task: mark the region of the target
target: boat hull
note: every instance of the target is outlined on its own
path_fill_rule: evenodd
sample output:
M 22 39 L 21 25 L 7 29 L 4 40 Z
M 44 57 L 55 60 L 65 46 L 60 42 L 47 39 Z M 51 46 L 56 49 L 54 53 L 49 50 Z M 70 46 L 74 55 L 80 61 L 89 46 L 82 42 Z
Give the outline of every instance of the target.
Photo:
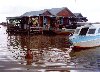
M 69 35 L 73 33 L 74 33 L 75 30 L 73 29 L 66 29 L 64 30 L 54 30 L 53 32 L 58 35 Z
M 100 39 L 94 39 L 96 40 L 85 41 L 74 43 L 73 44 L 74 47 L 77 48 L 88 48 L 100 46 Z

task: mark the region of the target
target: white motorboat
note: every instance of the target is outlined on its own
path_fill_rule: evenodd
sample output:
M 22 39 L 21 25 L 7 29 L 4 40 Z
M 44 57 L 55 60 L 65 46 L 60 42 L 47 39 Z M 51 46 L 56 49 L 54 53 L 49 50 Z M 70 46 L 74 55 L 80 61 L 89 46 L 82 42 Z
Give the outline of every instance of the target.
M 84 26 L 78 27 L 77 27 L 73 35 L 69 37 L 69 38 L 71 42 L 75 48 L 86 48 L 90 47 L 88 48 L 93 47 L 100 46 L 100 23 L 84 23 Z

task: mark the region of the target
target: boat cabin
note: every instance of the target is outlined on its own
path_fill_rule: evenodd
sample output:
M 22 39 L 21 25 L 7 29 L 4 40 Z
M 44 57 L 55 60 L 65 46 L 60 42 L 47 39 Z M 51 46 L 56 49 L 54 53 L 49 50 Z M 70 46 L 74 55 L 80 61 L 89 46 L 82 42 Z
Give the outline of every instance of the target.
M 84 26 L 78 27 L 77 27 L 74 33 L 75 36 L 89 36 L 96 35 L 100 35 L 100 24 L 98 23 L 90 23 L 86 24 Z

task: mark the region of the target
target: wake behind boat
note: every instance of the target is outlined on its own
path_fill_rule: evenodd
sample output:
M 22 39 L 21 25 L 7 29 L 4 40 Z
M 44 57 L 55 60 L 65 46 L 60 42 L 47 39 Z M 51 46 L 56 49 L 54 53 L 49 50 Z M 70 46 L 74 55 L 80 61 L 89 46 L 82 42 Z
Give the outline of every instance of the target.
M 84 23 L 84 26 L 78 27 L 76 29 L 72 37 L 71 35 L 69 38 L 71 42 L 75 48 L 88 48 L 98 46 L 100 46 L 100 23 Z

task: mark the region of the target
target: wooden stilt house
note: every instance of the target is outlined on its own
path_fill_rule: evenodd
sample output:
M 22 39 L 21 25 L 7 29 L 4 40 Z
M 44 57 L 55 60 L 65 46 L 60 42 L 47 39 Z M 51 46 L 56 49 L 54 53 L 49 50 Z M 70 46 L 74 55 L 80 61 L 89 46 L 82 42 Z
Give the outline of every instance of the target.
M 49 30 L 54 31 L 61 30 L 63 27 L 66 28 L 69 26 L 73 25 L 71 24 L 73 23 L 74 26 L 74 23 L 72 22 L 76 21 L 74 22 L 81 21 L 82 19 L 85 21 L 87 21 L 83 19 L 87 19 L 86 18 L 77 16 L 73 13 L 66 7 L 62 7 L 64 8 L 58 8 L 46 9 L 38 11 L 35 11 L 27 12 L 22 15 L 18 17 L 7 17 L 8 25 L 8 31 L 13 30 L 13 29 L 14 26 L 15 29 L 16 27 L 18 32 L 19 31 L 20 33 L 21 29 L 23 31 L 29 32 L 27 31 L 34 32 L 42 32 L 42 34 L 44 30 L 51 31 Z M 13 27 L 12 27 L 10 27 L 11 25 L 9 24 L 13 23 L 13 26 Z

